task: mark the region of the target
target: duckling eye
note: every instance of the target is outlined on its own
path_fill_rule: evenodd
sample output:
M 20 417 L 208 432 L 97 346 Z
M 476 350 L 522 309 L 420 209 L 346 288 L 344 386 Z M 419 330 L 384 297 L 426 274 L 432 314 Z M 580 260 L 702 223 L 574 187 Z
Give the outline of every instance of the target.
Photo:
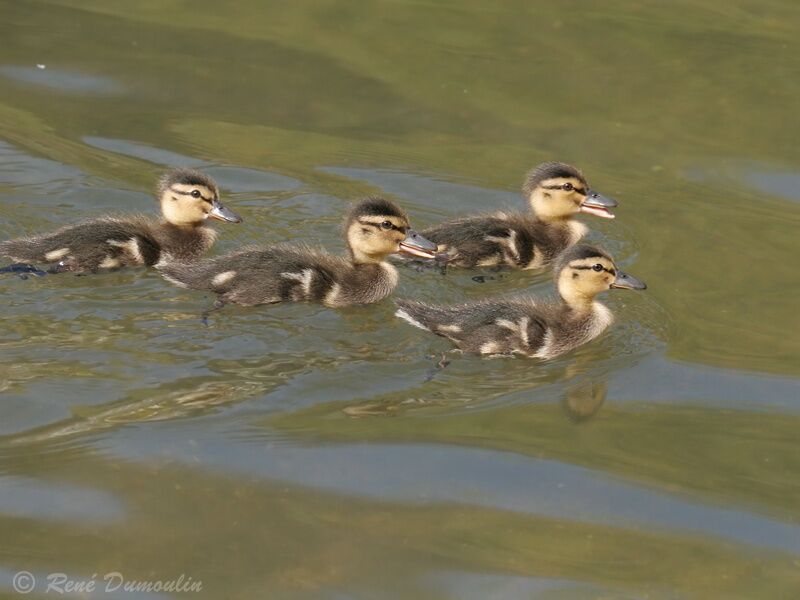
M 598 263 L 598 264 L 593 265 L 592 269 L 597 272 L 600 272 L 604 270 L 604 269 L 603 265 Z
M 200 198 L 201 196 L 201 194 L 199 190 L 195 189 L 191 191 L 191 196 L 195 198 Z
M 566 191 L 572 191 L 574 188 L 572 184 L 568 182 L 562 185 L 562 189 Z
M 381 228 L 385 230 L 389 230 L 393 228 L 393 223 L 392 223 L 388 220 L 381 223 Z

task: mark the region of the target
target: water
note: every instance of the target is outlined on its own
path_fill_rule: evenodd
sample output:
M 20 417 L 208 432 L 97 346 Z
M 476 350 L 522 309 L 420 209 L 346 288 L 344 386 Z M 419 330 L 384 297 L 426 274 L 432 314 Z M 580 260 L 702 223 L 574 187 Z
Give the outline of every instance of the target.
M 651 287 L 645 292 L 608 295 L 619 322 L 601 339 L 551 363 L 456 356 L 444 371 L 433 368 L 448 344 L 393 319 L 391 302 L 337 311 L 310 305 L 224 310 L 203 328 L 198 317 L 211 298 L 169 286 L 152 272 L 132 271 L 88 277 L 0 278 L 4 307 L 0 323 L 0 597 L 15 597 L 12 578 L 22 568 L 38 578 L 37 598 L 53 572 L 81 581 L 118 571 L 128 580 L 200 580 L 208 598 L 791 598 L 800 594 L 800 321 L 796 307 L 800 164 L 794 108 L 800 89 L 800 8 L 791 2 L 580 3 L 388 2 L 190 3 L 34 0 L 2 3 L 0 73 L 0 238 L 49 229 L 91 215 L 155 211 L 150 189 L 166 166 L 196 165 L 213 175 L 244 224 L 220 227 L 219 253 L 252 242 L 299 240 L 342 250 L 338 226 L 351 199 L 376 192 L 400 201 L 420 228 L 445 218 L 493 207 L 518 207 L 522 173 L 541 160 L 560 159 L 581 165 L 593 187 L 621 201 L 615 222 L 586 218 L 595 240 Z M 397 296 L 450 302 L 521 290 L 549 293 L 549 274 L 503 272 L 476 283 L 471 272 L 433 273 L 402 269 Z M 116 597 L 162 598 L 192 595 L 141 591 Z

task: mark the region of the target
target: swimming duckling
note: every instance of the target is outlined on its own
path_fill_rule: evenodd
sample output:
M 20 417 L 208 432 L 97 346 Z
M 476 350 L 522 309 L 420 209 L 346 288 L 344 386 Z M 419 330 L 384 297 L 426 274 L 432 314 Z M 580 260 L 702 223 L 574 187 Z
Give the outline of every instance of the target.
M 439 253 L 446 255 L 448 266 L 467 267 L 507 265 L 514 268 L 529 269 L 538 268 L 547 264 L 566 248 L 577 243 L 587 233 L 588 227 L 572 218 L 580 212 L 607 218 L 615 218 L 608 209 L 617 206 L 617 202 L 590 189 L 581 171 L 570 165 L 558 162 L 544 162 L 530 171 L 523 186 L 523 193 L 531 208 L 531 214 L 502 212 L 467 217 L 443 223 L 422 231 L 422 235 L 439 245 Z
M 53 265 L 48 272 L 55 273 L 69 271 L 79 273 L 94 272 L 132 266 L 149 266 L 174 260 L 188 261 L 197 258 L 213 244 L 217 235 L 215 230 L 204 224 L 208 218 L 237 223 L 242 219 L 220 203 L 218 187 L 211 177 L 195 170 L 181 168 L 169 171 L 158 182 L 157 189 L 163 220 L 159 221 L 140 215 L 125 217 L 100 217 L 65 227 L 50 233 L 10 240 L 0 243 L 0 254 L 20 263 L 41 263 Z
M 596 338 L 613 322 L 613 316 L 609 309 L 594 299 L 597 294 L 611 288 L 641 290 L 647 288 L 644 283 L 618 269 L 609 255 L 600 249 L 586 245 L 577 245 L 565 251 L 557 261 L 555 276 L 560 301 L 544 302 L 534 298 L 497 298 L 456 306 L 432 306 L 417 302 L 401 300 L 397 302 L 399 309 L 395 314 L 411 324 L 452 340 L 461 350 L 487 355 L 504 354 L 549 359 L 571 350 Z
M 400 252 L 431 259 L 436 246 L 410 229 L 408 217 L 395 203 L 375 197 L 365 199 L 354 206 L 346 220 L 344 231 L 349 253 L 348 257 L 335 256 L 310 247 L 285 244 L 248 248 L 220 257 L 191 264 L 170 264 L 158 267 L 164 277 L 179 286 L 215 292 L 218 296 L 214 310 L 231 303 L 247 306 L 294 301 L 316 301 L 330 307 L 338 307 L 376 302 L 388 296 L 398 284 L 398 274 L 394 266 L 385 261 L 389 254 Z

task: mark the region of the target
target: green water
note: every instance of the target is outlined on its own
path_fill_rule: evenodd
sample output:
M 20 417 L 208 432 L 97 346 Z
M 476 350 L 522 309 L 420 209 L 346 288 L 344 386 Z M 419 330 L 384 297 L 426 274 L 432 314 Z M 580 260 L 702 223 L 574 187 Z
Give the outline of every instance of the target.
M 31 598 L 44 598 L 48 574 L 61 573 L 78 582 L 118 571 L 128 580 L 175 580 L 181 575 L 203 583 L 201 593 L 127 593 L 115 597 L 168 598 L 795 598 L 800 596 L 800 315 L 797 309 L 800 208 L 800 78 L 800 6 L 790 0 L 642 2 L 325 1 L 299 2 L 152 0 L 2 0 L 0 4 L 0 240 L 108 212 L 154 212 L 153 181 L 168 165 L 200 165 L 219 181 L 226 203 L 246 220 L 241 226 L 221 226 L 217 253 L 249 243 L 297 240 L 342 250 L 338 224 L 351 199 L 376 192 L 401 202 L 419 228 L 449 217 L 490 208 L 522 206 L 518 191 L 524 171 L 542 160 L 561 159 L 581 166 L 594 188 L 620 201 L 616 220 L 583 219 L 625 269 L 650 284 L 647 292 L 608 295 L 617 326 L 594 343 L 552 362 L 452 356 L 450 367 L 433 372 L 446 343 L 395 320 L 391 301 L 337 312 L 310 305 L 224 310 L 205 328 L 198 317 L 210 298 L 170 286 L 152 272 L 132 271 L 88 277 L 0 278 L 0 415 L 0 598 L 15 598 L 13 574 L 26 569 L 39 580 Z M 449 302 L 514 291 L 550 292 L 549 274 L 497 273 L 481 285 L 471 272 L 432 273 L 402 269 L 397 296 Z

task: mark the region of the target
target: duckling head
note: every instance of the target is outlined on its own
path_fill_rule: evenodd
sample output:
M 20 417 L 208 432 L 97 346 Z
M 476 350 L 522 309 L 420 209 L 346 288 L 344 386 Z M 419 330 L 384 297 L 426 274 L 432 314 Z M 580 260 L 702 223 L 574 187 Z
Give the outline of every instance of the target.
M 241 218 L 222 204 L 219 199 L 219 191 L 217 185 L 211 177 L 197 170 L 181 168 L 169 171 L 160 178 L 157 187 L 157 194 L 159 198 L 163 217 L 171 224 L 181 226 L 197 226 L 209 218 L 236 223 L 242 222 Z
M 352 208 L 345 222 L 345 236 L 351 256 L 356 263 L 380 263 L 389 255 L 398 252 L 424 258 L 434 258 L 437 246 L 411 229 L 407 214 L 395 203 L 379 197 L 370 197 L 359 202 Z
M 642 290 L 647 288 L 645 283 L 618 269 L 610 255 L 597 247 L 581 244 L 572 247 L 562 253 L 558 260 L 555 271 L 555 277 L 559 293 L 568 304 L 576 308 L 591 306 L 596 295 L 606 290 L 615 288 L 619 289 Z
M 579 213 L 586 213 L 605 218 L 615 218 L 609 209 L 617 206 L 617 202 L 589 188 L 585 178 L 579 169 L 565 163 L 557 162 L 547 162 L 539 165 L 528 173 L 523 188 L 523 192 L 529 203 L 533 212 L 542 220 L 553 221 L 568 219 Z

